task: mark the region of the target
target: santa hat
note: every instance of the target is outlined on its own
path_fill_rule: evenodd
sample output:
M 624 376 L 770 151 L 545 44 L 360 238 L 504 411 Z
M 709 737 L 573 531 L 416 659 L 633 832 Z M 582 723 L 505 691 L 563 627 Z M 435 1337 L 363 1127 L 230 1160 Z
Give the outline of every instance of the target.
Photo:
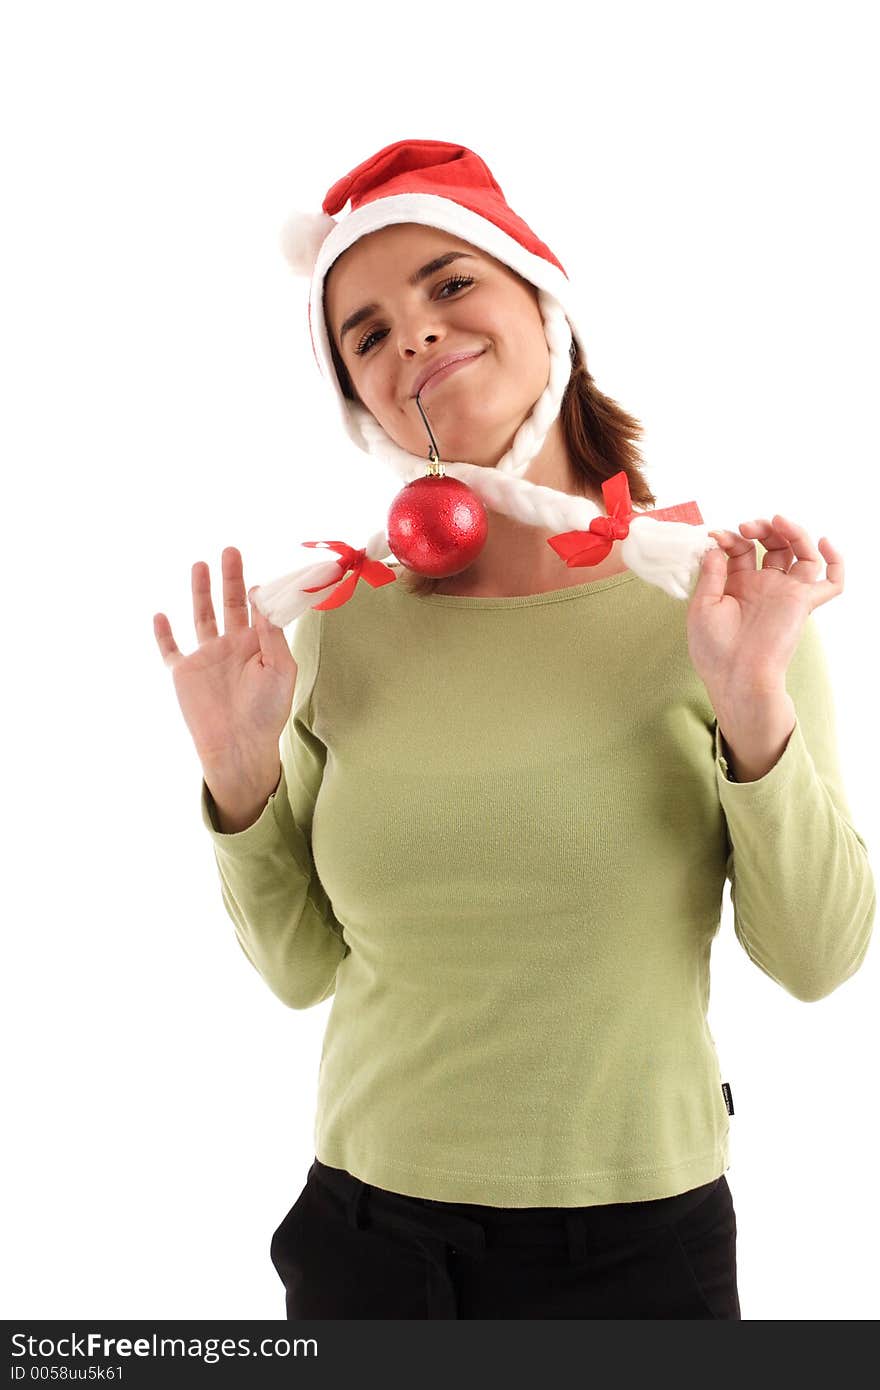
M 336 373 L 324 310 L 324 281 L 333 263 L 361 237 L 394 224 L 415 223 L 439 229 L 477 246 L 536 287 L 550 356 L 548 385 L 517 433 L 507 453 L 492 467 L 443 460 L 442 471 L 466 483 L 490 509 L 560 533 L 549 542 L 568 566 L 598 564 L 619 538 L 623 561 L 637 576 L 684 600 L 706 550 L 715 547 L 695 503 L 633 513 L 625 471 L 602 483 L 607 516 L 590 500 L 529 482 L 524 475 L 558 415 L 571 372 L 572 338 L 586 361 L 583 315 L 564 267 L 551 250 L 510 207 L 485 161 L 462 145 L 432 140 L 402 140 L 382 148 L 331 186 L 319 212 L 292 212 L 281 232 L 282 251 L 295 273 L 310 276 L 308 320 L 314 357 L 335 396 L 344 429 L 358 448 L 381 459 L 405 484 L 426 474 L 426 457 L 413 455 L 394 442 L 363 404 L 346 398 Z M 252 600 L 271 622 L 282 627 L 310 606 L 325 610 L 348 600 L 359 577 L 376 587 L 398 577 L 384 561 L 393 555 L 383 526 L 359 549 L 342 541 L 302 543 L 337 550 L 337 558 L 309 565 L 251 591 Z M 349 214 L 336 220 L 348 201 Z

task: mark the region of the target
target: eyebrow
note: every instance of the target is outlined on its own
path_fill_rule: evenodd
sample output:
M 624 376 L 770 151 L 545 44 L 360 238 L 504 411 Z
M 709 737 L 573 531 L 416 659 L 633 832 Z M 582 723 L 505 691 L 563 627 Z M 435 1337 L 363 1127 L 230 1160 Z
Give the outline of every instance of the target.
M 437 271 L 454 261 L 461 258 L 474 259 L 471 254 L 461 251 L 451 251 L 433 259 L 418 269 L 409 279 L 408 283 L 414 287 L 432 275 Z M 347 331 L 355 327 L 381 307 L 376 302 L 361 307 L 353 313 L 345 320 L 340 329 L 340 346 Z

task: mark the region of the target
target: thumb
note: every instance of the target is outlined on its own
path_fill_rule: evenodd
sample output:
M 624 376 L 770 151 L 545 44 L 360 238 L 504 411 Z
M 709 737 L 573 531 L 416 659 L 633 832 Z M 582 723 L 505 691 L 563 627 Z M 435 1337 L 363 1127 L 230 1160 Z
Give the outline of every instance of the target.
M 727 580 L 728 558 L 726 553 L 716 542 L 715 546 L 705 551 L 702 556 L 698 578 L 690 598 L 698 602 L 719 601 L 724 595 Z M 710 536 L 714 538 L 715 533 L 709 532 Z
M 260 585 L 254 585 L 248 591 L 248 599 L 251 605 L 253 617 L 253 624 L 259 638 L 262 654 L 272 665 L 280 668 L 293 659 L 282 627 L 271 622 L 262 611 L 255 601 Z

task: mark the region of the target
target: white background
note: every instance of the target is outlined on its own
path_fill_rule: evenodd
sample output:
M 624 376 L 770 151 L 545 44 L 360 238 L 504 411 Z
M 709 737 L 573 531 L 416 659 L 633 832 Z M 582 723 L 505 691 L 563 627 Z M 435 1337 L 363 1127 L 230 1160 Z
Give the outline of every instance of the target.
M 200 767 L 152 632 L 153 612 L 166 612 L 182 651 L 193 650 L 190 566 L 209 561 L 219 609 L 219 554 L 230 543 L 242 549 L 247 584 L 267 581 L 315 557 L 300 541 L 342 536 L 359 546 L 382 522 L 399 482 L 346 441 L 308 345 L 305 282 L 292 277 L 278 250 L 278 230 L 290 207 L 318 208 L 329 185 L 383 145 L 405 137 L 459 141 L 483 155 L 513 207 L 557 253 L 590 311 L 588 361 L 598 385 L 645 424 L 644 452 L 658 507 L 695 498 L 711 528 L 781 511 L 837 544 L 846 559 L 846 592 L 816 611 L 834 679 L 841 763 L 856 828 L 877 844 L 875 694 L 877 406 L 876 50 L 870 4 L 545 3 L 519 20 L 509 5 L 308 7 L 265 3 L 32 3 L 7 10 L 0 44 L 4 204 L 2 259 L 6 606 L 3 1006 L 6 1110 L 3 1316 L 38 1318 L 284 1318 L 283 1289 L 269 1259 L 270 1236 L 302 1188 L 310 1162 L 317 1068 L 329 1004 L 294 1013 L 272 995 L 237 946 L 199 810 Z M 876 1319 L 876 947 L 846 985 L 819 1003 L 799 1003 L 760 972 L 735 942 L 728 894 L 713 957 L 710 1024 L 734 1099 L 730 1182 L 738 1217 L 740 1295 L 744 1319 Z

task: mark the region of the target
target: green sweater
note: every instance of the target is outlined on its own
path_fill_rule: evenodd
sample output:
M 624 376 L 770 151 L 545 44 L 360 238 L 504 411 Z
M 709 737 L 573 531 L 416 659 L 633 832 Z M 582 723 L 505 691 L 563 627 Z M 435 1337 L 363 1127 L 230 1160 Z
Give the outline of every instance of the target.
M 877 898 L 865 842 L 853 826 L 838 766 L 831 687 L 814 617 L 809 617 L 786 678 L 798 721 L 780 760 L 758 782 L 731 783 L 713 708 L 686 649 L 686 604 L 629 572 L 524 598 L 416 597 L 398 580 L 375 590 L 363 581 L 340 609 L 305 612 L 296 622 L 290 646 L 299 668 L 291 715 L 281 740 L 282 780 L 257 822 L 239 833 L 220 834 L 204 780 L 200 811 L 213 843 L 224 902 L 240 946 L 273 993 L 292 1009 L 306 1009 L 332 997 L 319 1068 L 315 1152 L 320 1160 L 385 1189 L 440 1200 L 512 1207 L 592 1205 L 662 1198 L 708 1182 L 729 1168 L 729 1117 L 708 1016 L 710 954 L 729 877 L 737 940 L 757 967 L 800 1001 L 825 997 L 858 969 L 867 951 Z

